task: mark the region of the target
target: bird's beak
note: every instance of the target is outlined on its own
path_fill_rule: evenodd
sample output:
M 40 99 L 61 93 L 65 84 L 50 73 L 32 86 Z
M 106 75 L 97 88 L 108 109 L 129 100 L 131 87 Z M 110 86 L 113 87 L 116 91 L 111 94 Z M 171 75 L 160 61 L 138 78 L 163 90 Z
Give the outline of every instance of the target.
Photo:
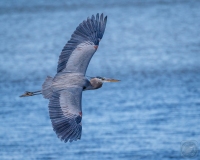
M 105 78 L 101 81 L 106 82 L 119 82 L 120 80 L 113 79 L 109 78 Z

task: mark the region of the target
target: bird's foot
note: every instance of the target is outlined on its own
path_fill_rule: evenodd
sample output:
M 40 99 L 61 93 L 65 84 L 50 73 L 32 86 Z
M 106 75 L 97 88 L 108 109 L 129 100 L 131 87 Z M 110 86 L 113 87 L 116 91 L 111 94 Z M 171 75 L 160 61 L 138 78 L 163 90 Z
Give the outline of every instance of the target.
M 36 95 L 41 94 L 41 91 L 37 91 L 33 92 L 26 91 L 25 93 L 20 96 L 21 97 L 25 97 L 32 96 Z

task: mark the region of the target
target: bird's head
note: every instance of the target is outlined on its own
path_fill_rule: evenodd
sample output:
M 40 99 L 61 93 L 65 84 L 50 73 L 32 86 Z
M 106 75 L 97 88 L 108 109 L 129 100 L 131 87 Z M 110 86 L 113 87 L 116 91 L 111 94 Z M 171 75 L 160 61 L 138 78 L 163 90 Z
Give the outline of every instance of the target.
M 102 77 L 96 76 L 98 77 L 92 77 L 90 80 L 90 82 L 93 87 L 93 89 L 97 89 L 101 87 L 102 87 L 103 83 L 106 82 L 119 82 L 120 80 L 113 79 L 109 78 Z

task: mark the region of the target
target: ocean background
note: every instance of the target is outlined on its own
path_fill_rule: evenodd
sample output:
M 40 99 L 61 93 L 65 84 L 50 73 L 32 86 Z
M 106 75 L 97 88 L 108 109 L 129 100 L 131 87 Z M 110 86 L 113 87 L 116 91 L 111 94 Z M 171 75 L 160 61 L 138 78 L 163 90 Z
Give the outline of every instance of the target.
M 200 150 L 200 0 L 122 0 L 99 1 L 87 0 L 75 1 L 69 0 L 55 1 L 0 0 L 0 6 L 0 160 L 58 160 L 100 160 L 105 159 L 156 160 L 183 159 L 181 152 L 181 144 L 186 141 L 195 141 Z M 101 89 L 84 92 L 82 100 L 83 116 L 82 124 L 83 128 L 81 140 L 70 143 L 61 142 L 57 137 L 52 128 L 48 112 L 48 100 L 44 99 L 41 95 L 27 98 L 18 98 L 25 91 L 32 91 L 39 90 L 47 75 L 52 76 L 56 75 L 57 62 L 62 49 L 79 23 L 96 13 L 103 13 L 108 16 L 107 25 L 104 36 L 97 51 L 91 61 L 87 71 L 87 76 L 99 76 L 120 79 L 120 83 L 105 83 Z M 200 153 L 193 158 L 200 159 Z

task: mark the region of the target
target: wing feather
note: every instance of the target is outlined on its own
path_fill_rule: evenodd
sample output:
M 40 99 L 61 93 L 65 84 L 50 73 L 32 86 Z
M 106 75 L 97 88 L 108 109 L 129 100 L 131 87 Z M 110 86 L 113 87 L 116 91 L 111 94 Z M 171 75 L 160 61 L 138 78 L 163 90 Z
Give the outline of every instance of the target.
M 68 88 L 57 92 L 53 92 L 52 96 L 49 103 L 49 113 L 53 128 L 59 138 L 65 142 L 70 141 L 70 142 L 75 141 L 81 138 L 82 126 L 81 122 L 82 118 L 81 104 L 82 90 L 82 88 L 78 87 L 76 88 Z
M 68 42 L 64 47 L 59 58 L 57 70 L 57 72 L 61 72 L 62 71 L 66 68 L 66 64 L 67 64 L 70 57 L 72 53 L 77 47 L 79 44 L 87 42 L 92 42 L 89 44 L 98 45 L 99 45 L 99 42 L 102 38 L 105 30 L 107 15 L 105 18 L 102 13 L 99 19 L 99 14 L 96 14 L 96 20 L 94 15 L 93 14 L 91 18 L 87 18 L 87 20 L 84 20 L 76 29 L 72 35 L 70 40 Z M 92 56 L 88 57 L 91 58 Z M 96 51 L 95 49 L 94 52 Z M 84 55 L 84 52 L 83 53 Z M 88 62 L 89 64 L 89 61 Z

